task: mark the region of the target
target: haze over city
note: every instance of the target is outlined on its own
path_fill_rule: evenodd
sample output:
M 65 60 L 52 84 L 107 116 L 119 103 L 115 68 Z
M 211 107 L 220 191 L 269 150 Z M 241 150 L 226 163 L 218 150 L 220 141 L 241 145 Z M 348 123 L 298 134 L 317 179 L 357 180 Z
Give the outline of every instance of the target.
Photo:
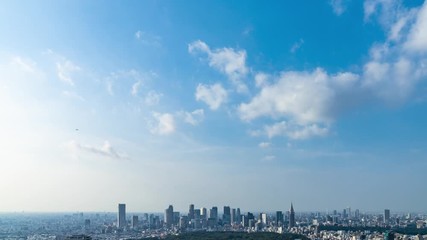
M 287 210 L 292 201 L 297 211 L 330 211 L 349 207 L 363 211 L 427 212 L 426 172 L 427 164 L 427 2 L 417 0 L 399 1 L 386 0 L 276 1 L 223 1 L 90 1 L 3 1 L 0 10 L 0 212 L 116 212 L 118 203 L 125 203 L 128 212 L 161 212 L 172 203 L 176 210 L 187 211 L 189 203 L 205 207 L 237 206 L 247 211 L 266 211 Z

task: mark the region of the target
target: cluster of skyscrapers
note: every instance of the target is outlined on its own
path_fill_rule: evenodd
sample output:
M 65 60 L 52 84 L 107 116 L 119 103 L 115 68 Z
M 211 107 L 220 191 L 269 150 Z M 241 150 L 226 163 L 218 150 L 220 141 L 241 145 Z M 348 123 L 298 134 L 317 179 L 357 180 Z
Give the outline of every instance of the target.
M 218 226 L 224 226 L 222 227 L 240 225 L 243 227 L 255 227 L 255 225 L 267 225 L 267 213 L 260 213 L 258 218 L 256 220 L 253 213 L 249 212 L 242 214 L 240 208 L 232 208 L 228 205 L 223 207 L 222 217 L 219 217 L 218 208 L 215 206 L 209 209 L 205 208 L 195 209 L 194 204 L 190 204 L 188 214 L 181 214 L 178 212 L 174 211 L 172 204 L 165 210 L 164 217 L 164 225 L 169 228 L 174 227 L 199 229 L 204 228 L 214 228 Z M 295 227 L 295 214 L 292 203 L 291 206 L 286 219 L 282 211 L 276 211 L 275 226 L 284 226 L 285 224 L 290 228 Z

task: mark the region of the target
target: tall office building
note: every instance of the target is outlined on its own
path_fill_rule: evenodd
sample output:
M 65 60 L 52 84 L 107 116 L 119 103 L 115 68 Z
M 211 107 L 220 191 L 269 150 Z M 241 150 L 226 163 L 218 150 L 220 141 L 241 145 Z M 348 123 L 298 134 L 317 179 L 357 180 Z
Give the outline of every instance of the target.
M 194 204 L 190 204 L 189 207 L 189 212 L 188 216 L 189 220 L 194 219 Z
M 132 228 L 137 228 L 139 223 L 139 220 L 137 215 L 133 215 L 132 220 Z
M 207 212 L 207 208 L 202 208 L 200 209 L 201 215 L 201 219 L 205 219 L 205 221 L 208 217 Z
M 230 224 L 231 222 L 231 214 L 230 207 L 228 206 L 224 206 L 223 217 L 223 223 L 226 224 Z
M 230 220 L 232 225 L 233 224 L 236 222 L 236 210 L 237 209 L 233 208 L 231 210 L 231 217 L 230 215 L 231 218 Z
M 387 224 L 389 223 L 390 219 L 390 211 L 389 209 L 385 209 L 384 212 L 384 223 Z
M 289 219 L 289 228 L 291 228 L 295 227 L 295 214 L 292 202 L 291 205 Z
M 173 207 L 174 206 L 170 205 L 169 206 L 165 211 L 165 221 L 166 227 L 171 227 L 173 223 L 174 217 Z
M 209 217 L 213 219 L 214 219 L 214 220 L 217 224 L 218 220 L 218 208 L 216 207 L 212 207 L 212 209 L 210 211 L 210 215 Z
M 282 211 L 277 211 L 276 214 L 276 226 L 281 226 L 283 223 L 284 222 L 283 213 Z
M 240 208 L 237 208 L 236 211 L 236 222 L 240 224 L 242 223 L 242 220 Z
M 118 209 L 117 226 L 120 228 L 122 228 L 126 226 L 126 205 L 124 204 L 118 204 Z
M 267 214 L 265 213 L 261 213 L 260 216 L 261 223 L 264 225 L 267 225 Z

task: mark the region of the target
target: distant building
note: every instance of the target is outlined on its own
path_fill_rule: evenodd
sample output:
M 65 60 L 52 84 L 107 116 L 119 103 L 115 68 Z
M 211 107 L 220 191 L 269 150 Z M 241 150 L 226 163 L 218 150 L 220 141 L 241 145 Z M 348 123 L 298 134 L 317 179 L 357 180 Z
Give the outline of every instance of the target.
M 174 214 L 173 210 L 173 206 L 172 205 L 168 205 L 170 206 L 165 210 L 165 215 L 164 220 L 166 227 L 171 227 L 173 224 Z
M 260 216 L 261 223 L 265 226 L 266 224 L 267 226 L 267 214 L 265 213 L 261 213 Z
M 211 218 L 215 220 L 215 223 L 219 222 L 218 221 L 218 208 L 216 207 L 212 207 L 210 211 L 210 215 L 209 218 Z
M 137 228 L 139 223 L 139 220 L 137 215 L 133 215 L 132 218 L 132 228 Z
M 231 214 L 230 218 L 231 224 L 234 224 L 236 221 L 236 209 L 234 208 L 231 209 Z
M 205 221 L 208 217 L 207 213 L 207 209 L 205 208 L 201 208 L 200 211 L 201 215 L 200 213 L 201 216 L 201 219 L 205 219 Z
M 230 224 L 231 222 L 231 214 L 230 207 L 228 206 L 224 206 L 223 217 L 223 223 L 226 224 Z
M 126 227 L 126 205 L 124 204 L 118 204 L 118 211 L 117 226 L 118 228 L 122 228 Z
M 276 225 L 279 226 L 283 225 L 284 222 L 283 213 L 282 211 L 277 211 L 276 214 Z
M 384 212 L 384 223 L 387 224 L 389 223 L 390 219 L 390 211 L 389 209 L 385 209 Z
M 292 202 L 291 205 L 289 217 L 289 228 L 291 228 L 295 227 L 296 223 L 295 225 L 296 222 L 295 221 L 295 214 Z
M 242 218 L 240 208 L 237 208 L 236 211 L 236 221 L 235 219 L 236 222 L 241 224 L 242 222 Z
M 189 212 L 188 217 L 190 220 L 195 218 L 194 215 L 194 204 L 190 204 L 189 208 Z

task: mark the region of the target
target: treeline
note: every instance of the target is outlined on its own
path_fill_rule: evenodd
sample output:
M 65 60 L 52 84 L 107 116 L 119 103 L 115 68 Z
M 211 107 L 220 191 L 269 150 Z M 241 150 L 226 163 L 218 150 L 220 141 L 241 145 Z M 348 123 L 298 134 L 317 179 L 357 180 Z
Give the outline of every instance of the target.
M 192 232 L 190 233 L 183 233 L 179 235 L 171 235 L 160 239 L 170 240 L 229 240 L 233 239 L 252 240 L 293 240 L 297 239 L 308 240 L 308 238 L 302 235 L 289 233 L 283 234 L 274 233 L 270 232 L 257 232 L 253 233 L 239 232 Z M 161 238 L 154 238 L 159 239 Z
M 356 227 L 350 226 L 336 226 L 324 225 L 320 225 L 318 230 L 335 231 L 340 231 L 338 230 L 347 231 L 363 231 L 380 232 L 391 231 L 402 234 L 411 235 L 418 235 L 416 234 L 426 235 L 427 233 L 427 228 L 418 229 L 416 228 L 411 228 L 409 227 L 405 228 L 375 227 L 370 227 L 354 226 Z

